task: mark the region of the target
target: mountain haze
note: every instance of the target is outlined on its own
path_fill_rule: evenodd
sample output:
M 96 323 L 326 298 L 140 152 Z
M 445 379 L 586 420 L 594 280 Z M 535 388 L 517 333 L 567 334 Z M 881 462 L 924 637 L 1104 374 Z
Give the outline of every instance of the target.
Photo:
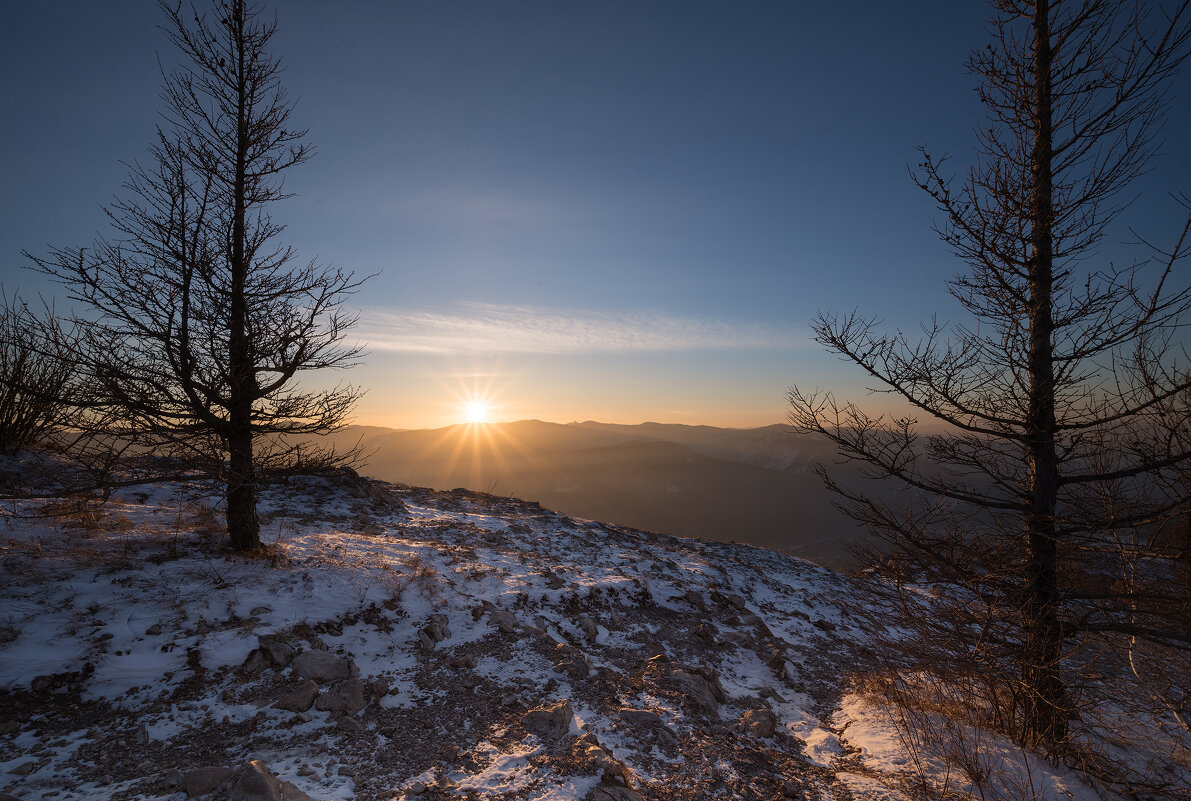
M 439 489 L 464 488 L 534 501 L 567 514 L 661 532 L 721 541 L 740 541 L 788 552 L 838 569 L 851 565 L 845 541 L 858 530 L 834 508 L 814 469 L 821 462 L 831 463 L 835 451 L 824 441 L 794 433 L 783 424 L 747 430 L 654 423 L 627 426 L 592 422 L 560 424 L 529 420 L 496 424 L 465 424 L 430 430 L 393 430 L 353 426 L 334 437 L 339 445 L 361 444 L 368 455 L 362 472 L 384 480 Z

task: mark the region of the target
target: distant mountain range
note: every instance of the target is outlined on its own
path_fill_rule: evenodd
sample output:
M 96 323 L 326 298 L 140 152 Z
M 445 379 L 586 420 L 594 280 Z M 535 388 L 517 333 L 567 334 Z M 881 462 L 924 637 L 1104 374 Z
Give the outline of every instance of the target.
M 835 451 L 826 441 L 777 425 L 749 430 L 666 424 L 615 425 L 592 422 L 559 424 L 530 420 L 511 423 L 454 426 L 429 430 L 403 430 L 357 426 L 334 435 L 337 444 L 361 444 L 369 455 L 361 472 L 385 480 L 438 489 L 462 488 L 531 500 L 566 514 L 676 535 L 755 544 L 800 556 L 829 567 L 846 568 L 852 565 L 846 541 L 858 534 L 857 526 L 832 507 L 830 497 L 815 472 L 816 464 L 833 462 Z

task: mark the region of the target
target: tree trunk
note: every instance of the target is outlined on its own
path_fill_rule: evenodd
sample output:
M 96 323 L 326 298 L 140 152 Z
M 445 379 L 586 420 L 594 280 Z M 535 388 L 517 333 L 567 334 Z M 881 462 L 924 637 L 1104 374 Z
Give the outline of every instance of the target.
M 1030 305 L 1027 311 L 1030 328 L 1028 363 L 1030 386 L 1027 433 L 1032 483 L 1026 526 L 1028 557 L 1024 578 L 1022 679 L 1026 694 L 1024 731 L 1026 741 L 1053 749 L 1066 739 L 1069 714 L 1064 683 L 1060 671 L 1062 635 L 1058 612 L 1057 545 L 1054 519 L 1059 483 L 1056 438 L 1055 392 L 1052 344 L 1053 326 L 1052 303 L 1053 276 L 1052 239 L 1053 192 L 1052 181 L 1051 80 L 1052 59 L 1048 0 L 1037 0 L 1034 13 L 1034 139 L 1031 157 L 1032 181 L 1032 203 L 1031 258 L 1029 262 Z
M 232 273 L 229 330 L 229 374 L 228 443 L 230 462 L 227 492 L 227 526 L 232 548 L 240 551 L 260 548 L 259 525 L 256 510 L 256 479 L 253 455 L 252 406 L 255 399 L 255 370 L 248 333 L 245 288 L 248 270 L 245 248 L 246 178 L 248 141 L 246 56 L 244 42 L 244 10 L 242 2 L 234 2 L 229 24 L 234 27 L 237 50 L 237 112 L 236 157 L 234 170 L 233 227 L 231 240 L 230 267 Z

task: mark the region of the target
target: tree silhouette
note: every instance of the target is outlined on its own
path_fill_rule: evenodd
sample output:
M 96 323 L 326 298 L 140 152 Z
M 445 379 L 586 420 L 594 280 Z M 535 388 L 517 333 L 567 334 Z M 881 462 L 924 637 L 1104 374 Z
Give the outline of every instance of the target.
M 280 82 L 281 64 L 268 50 L 277 25 L 241 0 L 215 2 L 210 15 L 162 2 L 166 35 L 182 56 L 182 65 L 164 77 L 164 108 L 149 166 L 133 165 L 124 196 L 106 211 L 119 238 L 101 238 L 89 249 L 54 249 L 47 258 L 29 257 L 38 268 L 61 281 L 90 311 L 79 321 L 85 337 L 89 373 L 105 404 L 122 422 L 111 434 L 135 440 L 143 451 L 184 463 L 226 483 L 226 526 L 235 550 L 260 546 L 256 501 L 260 470 L 330 465 L 343 455 L 302 444 L 305 437 L 339 428 L 360 393 L 350 386 L 307 392 L 294 384 L 301 372 L 352 365 L 360 351 L 341 342 L 354 319 L 342 305 L 361 282 L 350 273 L 312 263 L 297 264 L 294 251 L 277 240 L 284 227 L 271 219 L 269 208 L 284 197 L 282 174 L 312 156 L 304 133 L 290 123 L 292 106 Z
M 977 77 L 987 119 L 977 130 L 978 158 L 957 183 L 945 173 L 945 161 L 924 152 L 913 178 L 944 214 L 938 235 L 970 268 L 948 286 L 976 325 L 926 325 L 922 340 L 880 332 L 871 318 L 820 314 L 812 327 L 819 343 L 864 369 L 884 390 L 946 427 L 946 434 L 921 435 L 916 420 L 875 417 L 824 392 L 790 389 L 791 421 L 800 429 L 825 435 L 872 477 L 897 479 L 906 489 L 906 507 L 828 481 L 846 509 L 885 542 L 884 562 L 941 589 L 953 617 L 937 631 L 966 631 L 977 663 L 1015 673 L 1005 680 L 1008 727 L 1024 743 L 1059 752 L 1065 747 L 1078 700 L 1071 695 L 1086 634 L 1124 633 L 1166 646 L 1187 646 L 1187 597 L 1163 583 L 1175 551 L 1161 545 L 1166 529 L 1188 510 L 1187 485 L 1178 478 L 1191 455 L 1187 354 L 1179 339 L 1191 310 L 1191 292 L 1176 268 L 1191 248 L 1186 225 L 1174 246 L 1129 266 L 1090 267 L 1108 227 L 1129 204 L 1125 189 L 1151 163 L 1168 100 L 1168 79 L 1188 54 L 1187 2 L 1157 19 L 1130 4 L 1093 0 L 995 0 L 991 44 L 973 53 L 967 66 Z M 1140 570 L 1132 586 L 1115 580 L 1128 565 Z

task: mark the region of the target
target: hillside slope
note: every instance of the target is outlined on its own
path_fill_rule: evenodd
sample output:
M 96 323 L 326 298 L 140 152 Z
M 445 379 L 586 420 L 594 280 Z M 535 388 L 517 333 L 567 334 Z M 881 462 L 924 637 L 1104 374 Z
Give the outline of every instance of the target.
M 344 474 L 328 478 L 297 478 L 264 494 L 262 506 L 268 553 L 251 559 L 221 549 L 217 519 L 206 501 L 186 499 L 187 488 L 163 485 L 121 495 L 98 514 L 48 521 L 9 519 L 2 540 L 5 581 L 0 596 L 0 798 L 180 800 L 187 799 L 509 799 L 613 801 L 722 798 L 897 799 L 906 782 L 896 742 L 849 690 L 881 613 L 863 586 L 828 570 L 768 550 L 655 535 L 568 517 L 525 502 L 472 493 L 394 487 Z M 1067 799 L 1070 784 L 1058 776 L 1044 796 Z

